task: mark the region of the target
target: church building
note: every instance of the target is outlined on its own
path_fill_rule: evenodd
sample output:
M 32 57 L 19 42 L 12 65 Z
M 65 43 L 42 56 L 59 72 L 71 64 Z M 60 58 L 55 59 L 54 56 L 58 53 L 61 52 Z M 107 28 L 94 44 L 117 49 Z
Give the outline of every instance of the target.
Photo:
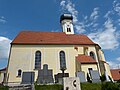
M 8 84 L 11 83 L 16 83 L 20 84 L 22 81 L 22 77 L 24 72 L 34 72 L 34 82 L 38 81 L 39 71 L 44 69 L 45 68 L 52 71 L 51 72 L 51 73 L 53 77 L 53 82 L 55 82 L 56 77 L 56 75 L 58 79 L 60 75 L 65 74 L 62 76 L 75 77 L 76 77 L 78 72 L 83 72 L 85 76 L 86 81 L 87 79 L 87 74 L 91 74 L 90 73 L 91 70 L 96 71 L 98 71 L 99 75 L 100 76 L 106 73 L 111 77 L 110 68 L 109 70 L 109 65 L 105 60 L 104 54 L 99 45 L 95 43 L 85 35 L 81 34 L 74 34 L 73 18 L 71 14 L 64 14 L 60 16 L 60 21 L 62 28 L 62 32 L 46 32 L 26 31 L 21 31 L 15 38 L 11 43 L 11 45 L 8 63 L 7 70 L 6 81 Z

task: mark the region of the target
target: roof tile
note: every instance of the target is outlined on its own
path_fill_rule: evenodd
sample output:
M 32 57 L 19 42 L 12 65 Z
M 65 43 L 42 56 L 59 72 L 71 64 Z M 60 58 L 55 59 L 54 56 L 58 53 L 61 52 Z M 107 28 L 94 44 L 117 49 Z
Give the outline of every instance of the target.
M 82 64 L 97 64 L 96 60 L 94 60 L 91 56 L 81 55 L 79 54 L 76 58 L 76 60 L 80 62 Z
M 74 34 L 66 34 L 63 32 L 39 32 L 27 31 L 23 31 L 21 32 L 20 32 L 12 42 L 12 44 L 56 44 L 65 45 L 63 44 L 68 45 L 74 45 L 78 44 L 76 45 L 85 44 L 96 44 L 90 40 L 86 35 Z
M 112 69 L 110 70 L 112 75 L 112 76 L 114 80 L 120 80 L 120 69 Z

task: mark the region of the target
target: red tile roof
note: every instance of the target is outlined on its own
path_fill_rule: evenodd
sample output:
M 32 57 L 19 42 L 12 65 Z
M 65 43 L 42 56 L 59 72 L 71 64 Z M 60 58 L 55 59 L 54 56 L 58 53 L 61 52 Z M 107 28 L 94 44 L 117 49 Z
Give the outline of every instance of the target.
M 120 80 L 120 69 L 112 69 L 110 70 L 112 75 L 113 80 L 117 80 L 115 81 Z
M 82 64 L 97 64 L 96 60 L 95 60 L 90 56 L 82 55 L 78 55 L 76 58 L 76 60 L 80 62 Z
M 54 45 L 52 44 L 67 45 L 78 45 L 83 44 L 81 45 L 86 44 L 84 45 L 88 44 L 95 45 L 95 43 L 90 40 L 86 35 L 70 34 L 66 34 L 63 32 L 37 32 L 27 31 L 23 31 L 21 32 L 17 35 L 17 36 L 12 42 L 12 44 L 28 44 L 32 45 L 39 44 L 37 45 L 44 44 L 49 44 Z

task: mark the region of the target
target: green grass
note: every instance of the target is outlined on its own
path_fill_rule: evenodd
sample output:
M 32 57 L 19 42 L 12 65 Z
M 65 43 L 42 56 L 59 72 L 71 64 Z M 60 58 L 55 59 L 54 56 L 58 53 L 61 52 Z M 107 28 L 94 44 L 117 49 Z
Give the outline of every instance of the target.
M 35 88 L 35 90 L 63 90 L 63 86 L 61 85 L 36 85 Z M 84 90 L 101 90 L 101 84 L 99 83 L 93 83 L 95 84 L 91 83 L 81 83 L 81 89 Z
M 0 86 L 0 90 L 8 90 L 10 89 L 6 86 Z
M 62 85 L 58 85 L 56 84 L 54 85 L 35 85 L 35 90 L 63 90 L 63 86 Z
M 101 90 L 101 84 L 99 83 L 81 83 L 81 89 L 84 90 Z
M 107 82 L 103 83 L 81 83 L 81 90 L 120 90 L 120 83 L 116 83 Z M 54 85 L 37 85 L 35 86 L 35 90 L 63 90 L 63 86 L 61 85 L 56 85 L 58 84 Z
M 81 90 L 120 90 L 120 83 L 113 83 L 109 82 L 105 82 L 103 83 L 81 83 Z M 35 85 L 35 90 L 63 90 L 63 85 L 53 84 L 55 85 Z M 8 87 L 6 86 L 0 86 L 0 90 L 8 90 Z

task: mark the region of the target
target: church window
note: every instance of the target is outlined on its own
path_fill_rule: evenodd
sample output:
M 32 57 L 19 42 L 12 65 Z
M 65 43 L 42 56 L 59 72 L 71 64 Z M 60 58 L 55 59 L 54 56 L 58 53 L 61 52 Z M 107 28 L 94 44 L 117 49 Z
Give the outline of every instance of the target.
M 35 56 L 35 69 L 41 69 L 41 52 L 40 51 L 36 51 Z
M 18 77 L 21 77 L 22 71 L 20 68 L 18 71 Z
M 67 32 L 71 32 L 71 29 L 69 28 L 67 28 Z
M 88 55 L 88 47 L 84 47 L 84 55 Z
M 94 52 L 93 53 L 91 50 L 90 55 L 93 59 L 95 59 L 95 55 Z
M 65 52 L 64 51 L 60 51 L 59 56 L 60 54 L 60 69 L 62 70 L 66 70 L 66 65 Z

